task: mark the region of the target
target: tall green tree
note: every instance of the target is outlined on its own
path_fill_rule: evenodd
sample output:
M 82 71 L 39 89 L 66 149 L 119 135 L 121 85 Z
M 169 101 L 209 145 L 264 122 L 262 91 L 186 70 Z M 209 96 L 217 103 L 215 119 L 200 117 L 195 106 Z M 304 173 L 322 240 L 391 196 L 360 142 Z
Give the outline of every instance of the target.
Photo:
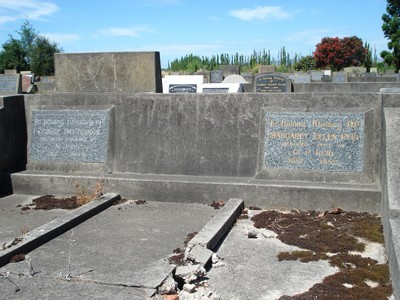
M 10 35 L 10 39 L 2 45 L 3 51 L 0 52 L 0 70 L 3 71 L 7 69 L 15 69 L 19 72 L 28 68 L 28 63 L 26 59 L 26 52 L 23 47 L 20 41 L 15 39 Z
M 10 39 L 2 45 L 2 49 L 0 52 L 0 70 L 11 69 L 16 69 L 18 73 L 23 70 L 30 70 L 38 75 L 54 75 L 54 54 L 62 51 L 57 44 L 38 34 L 31 23 L 29 21 L 25 21 L 18 32 L 20 39 L 17 39 L 10 35 Z
M 389 39 L 388 48 L 393 52 L 383 51 L 381 52 L 381 56 L 385 61 L 386 63 L 395 65 L 394 66 L 397 73 L 400 68 L 400 0 L 387 0 L 386 13 L 382 15 L 383 24 L 382 28 L 385 37 Z
M 16 32 L 20 35 L 20 41 L 23 48 L 27 55 L 26 60 L 29 66 L 32 62 L 32 57 L 31 59 L 33 49 L 32 49 L 36 38 L 38 37 L 38 33 L 34 28 L 32 24 L 27 20 L 22 24 L 22 25 L 19 31 Z
M 367 50 L 367 53 L 365 54 L 364 65 L 366 67 L 367 71 L 367 73 L 369 73 L 373 63 L 372 55 L 372 51 L 369 43 L 365 42 L 364 48 Z
M 50 41 L 46 38 L 42 36 L 38 36 L 34 41 L 31 51 L 31 71 L 38 75 L 54 75 L 55 71 L 54 62 L 54 54 L 61 52 L 61 50 L 56 43 Z

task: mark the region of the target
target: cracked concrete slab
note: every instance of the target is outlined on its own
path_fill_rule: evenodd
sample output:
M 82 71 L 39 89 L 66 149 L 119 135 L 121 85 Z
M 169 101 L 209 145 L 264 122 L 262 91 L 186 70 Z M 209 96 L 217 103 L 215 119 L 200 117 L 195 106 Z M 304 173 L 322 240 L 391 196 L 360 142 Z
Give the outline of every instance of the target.
M 182 247 L 188 234 L 199 231 L 218 211 L 206 205 L 196 204 L 149 202 L 137 206 L 133 201 L 111 207 L 65 233 L 27 254 L 26 260 L 18 263 L 10 263 L 1 269 L 2 274 L 8 271 L 22 290 L 30 289 L 34 292 L 47 286 L 57 287 L 59 279 L 71 279 L 85 285 L 118 286 L 123 286 L 154 291 L 172 271 L 175 267 L 167 262 L 167 257 L 173 254 L 173 250 L 178 247 Z M 25 285 L 30 276 L 27 261 L 30 261 L 35 272 L 39 272 L 33 278 L 37 277 L 44 282 L 34 285 Z M 3 278 L 0 282 L 1 286 L 9 285 L 9 281 Z M 25 274 L 21 280 L 16 274 Z M 100 288 L 89 287 L 87 291 Z

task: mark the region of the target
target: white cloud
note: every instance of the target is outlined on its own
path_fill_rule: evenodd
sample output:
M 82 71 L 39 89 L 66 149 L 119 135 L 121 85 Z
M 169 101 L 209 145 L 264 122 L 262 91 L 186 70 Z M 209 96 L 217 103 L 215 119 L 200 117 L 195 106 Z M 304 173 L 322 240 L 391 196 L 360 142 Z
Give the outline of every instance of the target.
M 81 36 L 77 34 L 67 34 L 49 33 L 40 34 L 50 40 L 50 41 L 55 42 L 61 45 L 64 44 L 70 43 L 81 39 Z
M 250 21 L 254 19 L 265 20 L 270 20 L 274 19 L 277 20 L 288 19 L 292 15 L 282 10 L 282 8 L 278 6 L 264 6 L 262 7 L 260 6 L 253 9 L 245 8 L 238 10 L 230 10 L 229 14 L 241 20 Z
M 44 2 L 36 0 L 26 0 L 22 1 L 18 0 L 0 0 L 0 24 L 3 23 L 17 20 L 18 19 L 40 19 L 45 16 L 48 16 L 58 11 L 59 7 L 55 4 L 50 2 Z
M 135 37 L 139 37 L 141 33 L 145 32 L 149 32 L 151 31 L 148 27 L 144 26 L 139 26 L 135 27 L 112 27 L 104 29 L 101 29 L 97 32 L 102 35 L 113 36 L 118 36 Z

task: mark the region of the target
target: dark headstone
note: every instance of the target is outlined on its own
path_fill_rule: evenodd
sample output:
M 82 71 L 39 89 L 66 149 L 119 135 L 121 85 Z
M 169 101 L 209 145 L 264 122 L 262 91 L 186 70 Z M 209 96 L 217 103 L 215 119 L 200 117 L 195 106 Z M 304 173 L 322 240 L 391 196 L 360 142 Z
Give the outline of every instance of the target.
M 32 113 L 32 124 L 31 141 L 29 159 L 39 161 L 54 161 L 65 162 L 72 161 L 76 162 L 93 163 L 105 162 L 107 159 L 107 150 L 109 130 L 109 126 L 110 110 L 34 110 Z
M 196 93 L 197 91 L 197 85 L 195 84 L 170 84 L 169 87 L 169 93 Z
M 285 75 L 278 73 L 262 73 L 264 74 L 260 74 L 255 77 L 255 92 L 274 93 L 287 92 L 291 92 L 291 82 Z
M 0 74 L 0 94 L 7 94 L 11 95 L 14 94 L 21 94 L 22 92 L 22 87 L 21 76 L 20 74 L 14 75 L 10 75 Z
M 324 113 L 320 112 L 316 113 L 308 112 L 273 112 L 266 113 L 265 128 L 264 164 L 265 168 L 295 169 L 310 170 L 319 170 L 341 172 L 361 172 L 363 168 L 364 138 L 364 126 L 365 120 L 364 113 Z
M 221 83 L 223 80 L 223 72 L 220 70 L 215 70 L 210 72 L 210 83 Z

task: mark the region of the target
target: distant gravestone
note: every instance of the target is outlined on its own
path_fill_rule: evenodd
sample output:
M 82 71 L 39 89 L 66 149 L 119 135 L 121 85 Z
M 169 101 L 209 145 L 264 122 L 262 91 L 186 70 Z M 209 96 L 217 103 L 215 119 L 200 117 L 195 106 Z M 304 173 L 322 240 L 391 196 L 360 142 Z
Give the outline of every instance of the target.
M 291 86 L 291 80 L 286 77 L 285 75 L 278 73 L 262 73 L 264 74 L 260 74 L 255 77 L 255 92 L 268 93 L 275 93 L 290 92 L 292 91 Z
M 347 77 L 348 75 L 344 72 L 334 72 L 333 74 L 333 78 L 332 82 L 337 83 L 347 83 L 348 81 L 348 77 Z
M 306 73 L 295 73 L 294 76 L 294 83 L 311 83 L 311 75 Z
M 70 162 L 97 163 L 104 163 L 107 159 L 107 152 L 109 129 L 110 110 L 32 110 L 32 116 L 31 139 L 29 157 L 30 161 Z
M 5 71 L 4 69 L 4 74 L 7 75 L 15 75 L 17 74 L 17 70 L 15 69 L 6 69 Z
M 21 94 L 22 92 L 22 85 L 21 76 L 20 74 L 14 75 L 10 75 L 0 74 L 0 94 L 9 94 L 7 95 L 14 94 Z
M 223 72 L 220 70 L 215 70 L 210 72 L 210 83 L 221 83 L 223 80 Z
M 248 84 L 248 83 L 241 75 L 233 74 L 231 75 L 226 76 L 224 80 L 223 79 L 223 83 L 235 83 Z
M 213 88 L 203 88 L 203 93 L 210 94 L 223 93 L 227 93 L 229 92 L 229 88 L 219 88 L 215 87 Z
M 323 72 L 319 71 L 310 71 L 311 77 L 311 81 L 314 82 L 319 82 L 321 81 L 323 76 Z
M 359 76 L 362 77 L 374 78 L 378 76 L 377 75 L 376 73 L 363 73 Z
M 197 91 L 197 85 L 195 84 L 170 84 L 169 87 L 169 93 L 196 93 Z
M 363 170 L 364 138 L 365 117 L 364 113 L 307 112 L 266 112 L 265 127 L 264 164 L 265 168 L 293 169 L 312 170 L 319 170 L 341 172 L 360 172 Z

